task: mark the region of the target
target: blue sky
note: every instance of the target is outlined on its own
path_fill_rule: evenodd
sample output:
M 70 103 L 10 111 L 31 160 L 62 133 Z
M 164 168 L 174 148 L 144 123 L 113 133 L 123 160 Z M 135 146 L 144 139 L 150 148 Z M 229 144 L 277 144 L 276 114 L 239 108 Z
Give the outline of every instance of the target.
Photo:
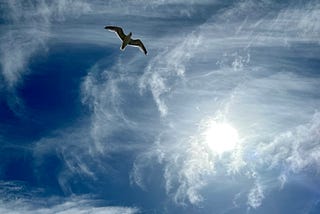
M 0 192 L 0 213 L 7 213 L 206 213 L 228 214 L 249 213 L 258 214 L 271 213 L 314 214 L 320 212 L 319 168 L 320 164 L 320 72 L 320 3 L 315 0 L 304 1 L 244 0 L 238 1 L 194 0 L 109 0 L 55 0 L 0 1 Z M 133 38 L 141 38 L 148 51 L 147 57 L 137 48 L 128 46 L 124 51 L 119 50 L 121 42 L 114 33 L 104 30 L 105 25 L 121 26 L 126 33 L 133 32 Z

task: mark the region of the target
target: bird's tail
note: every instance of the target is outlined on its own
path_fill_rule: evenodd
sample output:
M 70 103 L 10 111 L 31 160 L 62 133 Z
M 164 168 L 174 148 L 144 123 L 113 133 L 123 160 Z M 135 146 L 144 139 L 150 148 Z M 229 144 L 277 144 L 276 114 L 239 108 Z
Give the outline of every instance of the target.
M 120 48 L 122 50 L 124 50 L 127 44 L 126 44 L 123 42 Z

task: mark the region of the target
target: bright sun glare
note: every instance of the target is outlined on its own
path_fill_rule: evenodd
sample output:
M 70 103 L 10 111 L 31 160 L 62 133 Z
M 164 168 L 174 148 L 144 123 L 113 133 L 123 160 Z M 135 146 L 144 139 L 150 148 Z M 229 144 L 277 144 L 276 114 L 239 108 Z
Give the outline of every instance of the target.
M 218 123 L 214 121 L 211 121 L 208 125 L 206 129 L 203 134 L 204 136 L 205 143 L 207 143 L 209 147 L 212 151 L 213 152 L 220 155 L 228 151 L 234 150 L 237 144 L 238 140 L 238 134 L 237 130 L 230 125 L 226 123 Z

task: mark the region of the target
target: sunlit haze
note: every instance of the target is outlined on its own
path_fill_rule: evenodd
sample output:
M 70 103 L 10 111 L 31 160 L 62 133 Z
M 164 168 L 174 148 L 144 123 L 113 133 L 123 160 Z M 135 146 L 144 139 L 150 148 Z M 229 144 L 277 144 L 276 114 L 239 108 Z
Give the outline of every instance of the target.
M 238 134 L 237 130 L 230 125 L 226 123 L 218 123 L 214 121 L 210 121 L 207 128 L 203 133 L 205 141 L 213 152 L 221 155 L 222 153 L 230 151 L 234 149 L 235 149 L 236 145 L 238 141 Z

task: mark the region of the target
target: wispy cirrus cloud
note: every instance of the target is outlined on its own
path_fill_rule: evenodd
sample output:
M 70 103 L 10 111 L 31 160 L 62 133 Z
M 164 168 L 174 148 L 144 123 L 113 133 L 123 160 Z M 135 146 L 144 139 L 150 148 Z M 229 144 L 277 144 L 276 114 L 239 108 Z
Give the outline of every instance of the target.
M 305 60 L 317 59 L 317 50 L 309 46 L 307 52 L 295 42 L 313 46 L 319 35 L 317 20 L 318 5 L 315 1 L 301 8 L 295 7 L 283 8 L 276 4 L 275 10 L 270 13 L 265 8 L 270 8 L 275 1 L 264 1 L 257 4 L 252 1 L 242 1 L 212 15 L 202 26 L 191 25 L 188 32 L 182 35 L 153 34 L 153 27 L 143 41 L 152 41 L 147 47 L 151 49 L 149 58 L 137 57 L 131 60 L 115 58 L 102 59 L 114 64 L 98 63 L 89 70 L 82 83 L 82 99 L 84 107 L 88 106 L 88 114 L 82 128 L 62 131 L 58 137 L 45 137 L 36 144 L 35 152 L 39 165 L 45 158 L 47 153 L 57 153 L 64 165 L 57 176 L 59 184 L 65 193 L 72 193 L 69 182 L 74 175 L 87 176 L 94 179 L 96 170 L 108 168 L 106 157 L 113 151 L 133 155 L 136 151 L 140 152 L 134 163 L 131 175 L 132 181 L 143 188 L 148 190 L 149 176 L 161 176 L 167 194 L 175 203 L 197 205 L 209 200 L 203 192 L 210 183 L 224 173 L 231 176 L 238 175 L 252 179 L 249 174 L 254 171 L 257 175 L 262 168 L 269 172 L 283 165 L 289 168 L 289 174 L 277 181 L 283 187 L 291 173 L 299 173 L 311 166 L 318 166 L 318 114 L 313 114 L 319 105 L 319 96 L 315 93 L 319 87 L 319 78 L 308 65 L 304 64 Z M 19 71 L 26 66 L 30 58 L 39 50 L 46 46 L 47 34 L 53 22 L 67 19 L 69 14 L 77 16 L 94 8 L 102 7 L 96 13 L 113 15 L 124 9 L 124 15 L 137 15 L 163 18 L 167 16 L 172 17 L 179 9 L 169 11 L 169 8 L 156 9 L 166 2 L 158 0 L 155 7 L 139 1 L 132 3 L 120 2 L 119 9 L 107 10 L 111 4 L 100 2 L 97 7 L 72 1 L 59 1 L 58 4 L 43 3 L 40 15 L 44 27 L 35 27 L 35 32 L 26 33 L 28 39 L 39 33 L 40 37 L 29 43 L 22 38 L 18 45 L 6 46 L 5 49 L 12 49 L 19 58 L 20 66 L 8 62 L 4 77 L 13 87 L 23 74 Z M 242 138 L 237 152 L 220 159 L 212 155 L 202 140 L 199 125 L 204 118 L 214 117 L 219 114 L 238 129 Z M 274 186 L 263 184 L 253 179 L 254 185 L 246 189 L 245 204 L 258 210 L 266 196 L 265 190 Z M 94 38 L 88 38 L 91 32 L 82 35 L 83 30 L 77 31 L 88 43 L 101 44 L 103 34 L 96 34 Z M 171 32 L 177 30 L 176 26 L 170 27 L 165 20 L 153 20 L 153 22 L 146 22 L 168 27 L 165 31 Z M 161 168 L 153 175 L 148 170 L 155 165 Z M 30 55 L 26 52 L 18 53 L 23 46 L 30 49 Z M 146 10 L 152 7 L 149 13 L 141 13 L 140 6 Z M 191 17 L 188 9 L 185 14 L 178 17 Z M 122 23 L 121 19 L 114 18 L 111 22 Z M 255 16 L 257 10 L 265 12 L 260 16 Z M 120 56 L 129 57 L 129 50 Z M 126 164 L 132 160 L 132 156 L 126 159 Z M 150 15 L 151 11 L 157 11 L 156 15 Z M 133 25 L 137 30 L 144 27 Z M 37 20 L 30 25 L 40 24 Z M 268 169 L 264 168 L 265 164 L 270 164 Z
M 248 200 L 247 202 L 249 206 L 255 209 L 262 205 L 262 201 L 264 198 L 263 187 L 257 181 L 254 185 L 254 187 L 249 191 L 248 196 Z
M 166 94 L 170 94 L 171 87 L 174 87 L 175 83 L 175 79 L 179 79 L 183 78 L 186 69 L 185 66 L 192 57 L 195 51 L 198 47 L 200 42 L 200 38 L 194 33 L 192 33 L 181 41 L 180 36 L 176 38 L 171 38 L 170 40 L 174 39 L 174 40 L 178 41 L 178 45 L 172 47 L 172 45 L 168 44 L 167 50 L 163 51 L 151 60 L 148 65 L 142 77 L 141 77 L 139 86 L 141 90 L 145 90 L 148 87 L 151 91 L 154 99 L 158 107 L 159 111 L 162 116 L 166 116 L 168 110 L 165 102 L 162 97 Z
M 287 144 L 282 141 L 276 146 L 273 141 L 281 136 L 289 142 L 296 142 L 300 138 L 296 136 L 298 131 L 291 131 L 308 122 L 313 115 L 319 104 L 319 96 L 315 94 L 319 83 L 319 77 L 305 64 L 296 62 L 292 57 L 297 57 L 297 60 L 315 57 L 317 52 L 314 48 L 310 48 L 309 54 L 305 55 L 303 50 L 296 43 L 314 44 L 318 40 L 313 36 L 319 34 L 317 25 L 312 20 L 316 19 L 313 14 L 317 14 L 317 3 L 313 1 L 301 8 L 297 8 L 293 5 L 288 8 L 278 5 L 273 6 L 272 1 L 265 1 L 256 5 L 253 1 L 242 1 L 240 10 L 237 4 L 215 15 L 199 28 L 196 42 L 185 39 L 187 45 L 180 49 L 171 48 L 172 52 L 166 52 L 158 58 L 156 62 L 150 64 L 141 80 L 140 88 L 150 90 L 161 114 L 164 118 L 165 128 L 153 147 L 137 159 L 132 175 L 137 184 L 146 188 L 143 179 L 144 168 L 148 168 L 148 159 L 157 160 L 164 168 L 163 178 L 166 182 L 167 193 L 172 196 L 177 203 L 188 201 L 192 204 L 197 204 L 202 201 L 202 188 L 217 174 L 214 169 L 214 161 L 220 162 L 223 160 L 206 159 L 207 150 L 198 151 L 202 144 L 190 144 L 188 140 L 192 138 L 196 131 L 190 131 L 195 124 L 205 117 L 221 114 L 235 125 L 243 137 L 237 154 L 232 155 L 226 166 L 230 175 L 239 173 L 251 179 L 247 174 L 253 172 L 259 175 L 260 167 L 273 161 L 275 166 L 282 166 L 284 159 L 288 168 L 296 172 L 300 172 L 308 166 L 318 163 L 317 132 L 308 133 L 309 125 L 299 133 L 302 139 L 295 148 L 291 146 L 280 149 Z M 248 190 L 247 205 L 254 208 L 259 208 L 266 196 L 264 190 L 268 188 L 272 189 L 277 185 L 269 184 L 263 185 L 257 182 Z M 185 60 L 177 60 L 183 72 L 176 72 L 175 67 L 165 67 L 167 57 L 172 59 L 175 51 L 177 55 L 182 54 Z M 301 144 L 308 145 L 314 150 L 309 158 L 301 158 Z M 258 10 L 263 11 L 267 7 L 275 8 L 274 12 L 257 17 L 252 12 Z M 288 179 L 276 179 L 280 175 L 275 173 L 277 177 L 271 182 L 279 182 L 282 187 Z M 269 151 L 263 152 L 268 146 L 279 151 L 277 155 Z M 187 152 L 191 150 L 197 151 L 202 155 L 195 156 Z M 299 51 L 299 55 L 291 53 L 291 48 Z M 304 17 L 305 21 L 301 22 L 296 17 Z M 310 144 L 304 141 L 313 136 Z M 311 33 L 306 35 L 302 28 Z M 305 102 L 311 104 L 306 107 Z M 196 164 L 201 163 L 202 168 Z M 194 101 L 189 101 L 191 96 Z M 308 71 L 307 75 L 302 71 Z M 198 170 L 190 170 L 194 167 Z M 246 14 L 249 18 L 245 20 Z
M 55 214 L 53 213 L 70 214 L 84 213 L 93 214 L 131 214 L 138 213 L 138 209 L 136 208 L 121 207 L 111 206 L 102 207 L 93 205 L 94 201 L 78 198 L 73 198 L 69 200 L 71 201 L 66 200 L 66 201 L 56 205 L 51 206 L 38 206 L 34 204 L 30 204 L 30 201 L 24 201 L 20 199 L 16 201 L 6 202 L 0 202 L 0 210 L 2 213 L 15 214 L 20 213 L 31 214 L 35 214 L 39 213 L 44 214 Z
M 90 5 L 82 1 L 71 1 L 61 0 L 53 2 L 41 1 L 41 0 L 24 3 L 14 0 L 2 4 L 6 12 L 4 16 L 6 25 L 5 30 L 1 35 L 0 57 L 2 68 L 2 74 L 4 82 L 9 90 L 14 89 L 17 83 L 22 80 L 22 76 L 28 72 L 28 64 L 31 58 L 39 51 L 45 52 L 47 48 L 46 44 L 49 38 L 51 23 L 63 20 L 69 17 L 74 17 L 87 12 L 90 11 Z
M 281 191 L 285 186 L 291 176 L 295 176 L 301 173 L 308 173 L 309 170 L 313 168 L 318 168 L 320 162 L 319 153 L 320 149 L 318 148 L 320 140 L 319 137 L 319 113 L 315 113 L 310 121 L 306 123 L 293 128 L 290 130 L 275 136 L 273 141 L 260 144 L 256 147 L 256 154 L 259 159 L 259 164 L 267 167 L 272 174 L 272 169 L 281 168 L 279 173 L 277 179 L 273 178 L 275 180 L 270 183 L 262 183 L 259 178 L 255 178 L 255 182 L 248 194 L 248 200 L 247 202 L 249 206 L 255 209 L 259 208 L 262 204 L 265 197 L 267 197 L 264 192 L 268 189 L 268 195 L 273 193 L 271 191 Z M 254 168 L 260 168 L 255 165 Z M 255 176 L 259 176 L 258 172 Z M 276 172 L 274 176 L 277 176 Z
M 24 105 L 24 101 L 20 99 L 18 94 L 16 92 L 16 88 L 22 82 L 25 75 L 31 72 L 29 65 L 33 58 L 39 56 L 38 53 L 45 54 L 48 50 L 48 41 L 50 40 L 52 23 L 56 22 L 60 22 L 70 17 L 74 18 L 91 10 L 88 4 L 82 1 L 77 1 L 61 0 L 53 2 L 42 0 L 23 2 L 14 0 L 12 1 L 1 2 L 1 9 L 4 11 L 3 16 L 3 30 L 0 34 L 0 59 L 1 69 L 0 71 L 1 91 L 5 91 L 8 95 L 5 99 L 13 112 L 18 115 L 23 111 Z
M 22 184 L 11 182 L 0 182 L 0 212 L 3 213 L 13 214 L 24 213 L 28 214 L 35 213 L 53 214 L 54 213 L 68 214 L 85 213 L 90 213 L 94 214 L 98 213 L 111 214 L 130 214 L 139 213 L 139 209 L 134 207 L 107 206 L 101 205 L 101 201 L 95 199 L 91 196 L 72 196 L 68 198 L 51 197 L 47 198 L 38 196 L 39 192 L 41 195 L 41 190 L 36 191 L 28 188 Z
M 166 143 L 163 143 L 161 137 L 160 137 L 156 144 L 148 152 L 141 155 L 136 159 L 133 169 L 131 173 L 132 182 L 144 189 L 148 189 L 147 185 L 149 177 L 146 171 L 150 165 L 154 164 L 154 160 L 164 168 L 162 178 L 165 182 L 165 188 L 166 192 L 171 198 L 175 202 L 180 205 L 189 203 L 194 204 L 200 203 L 203 199 L 199 192 L 207 183 L 204 177 L 209 176 L 215 173 L 214 164 L 214 160 L 212 158 L 205 145 L 195 139 L 181 139 L 181 141 L 172 141 L 166 138 Z M 168 146 L 171 142 L 175 146 Z
M 127 106 L 131 104 L 125 99 L 128 94 L 134 99 L 139 95 L 137 87 L 138 83 L 138 77 L 139 73 L 132 73 L 132 66 L 139 66 L 138 58 L 141 60 L 141 55 L 137 57 L 133 57 L 124 64 L 120 59 L 114 64 L 108 68 L 104 68 L 104 66 L 98 63 L 91 68 L 87 76 L 85 77 L 81 87 L 82 93 L 82 100 L 83 104 L 87 105 L 92 113 L 90 129 L 91 135 L 94 140 L 97 150 L 103 153 L 109 150 L 110 151 L 117 148 L 112 146 L 112 135 L 116 132 L 123 130 L 133 130 L 137 131 L 137 135 L 142 130 L 137 123 L 141 122 L 134 117 L 143 111 L 135 105 L 130 108 L 134 108 L 138 111 L 133 114 L 127 111 Z
M 320 125 L 320 117 L 319 113 L 315 113 L 311 120 L 307 123 L 296 127 L 289 131 L 282 133 L 275 137 L 273 141 L 265 145 L 261 146 L 259 152 L 263 153 L 270 165 L 270 167 L 274 167 L 280 164 L 284 164 L 287 168 L 286 172 L 298 173 L 302 170 L 306 169 L 310 167 L 318 167 L 320 163 L 320 147 L 319 149 L 320 135 L 319 131 Z
M 48 178 L 55 181 L 59 184 L 58 188 L 67 195 L 72 195 L 74 191 L 70 184 L 71 181 L 78 176 L 91 180 L 97 179 L 94 173 L 96 170 L 108 168 L 108 164 L 100 165 L 100 160 L 98 156 L 94 156 L 97 154 L 95 146 L 91 142 L 93 140 L 90 135 L 89 131 L 84 124 L 78 124 L 78 126 L 55 132 L 50 136 L 46 136 L 34 143 L 33 149 L 34 167 L 36 170 L 36 175 L 42 182 L 46 183 Z M 49 178 L 43 172 L 47 170 L 48 158 L 50 159 L 51 156 L 56 158 L 55 164 L 60 170 Z
M 138 78 L 134 74 L 131 76 L 127 74 L 132 71 L 131 66 L 125 67 L 119 59 L 115 64 L 106 69 L 104 62 L 98 62 L 89 69 L 88 73 L 83 79 L 81 86 L 82 107 L 85 108 L 88 114 L 71 126 L 54 132 L 49 136 L 45 136 L 36 142 L 33 149 L 35 161 L 35 167 L 42 173 L 42 168 L 46 163 L 46 158 L 52 155 L 57 157 L 60 169 L 53 179 L 57 181 L 63 192 L 68 195 L 74 192 L 71 184 L 72 180 L 80 176 L 90 180 L 94 180 L 117 173 L 117 169 L 110 165 L 108 161 L 112 159 L 113 155 L 122 155 L 122 153 L 131 153 L 141 149 L 144 142 L 144 136 L 150 134 L 148 128 L 140 128 L 150 126 L 143 123 L 146 121 L 139 121 L 140 117 L 144 117 L 145 111 L 139 106 L 131 106 L 137 111 L 133 112 L 127 110 L 128 103 L 124 98 L 128 92 L 132 99 L 139 98 L 138 83 Z M 135 64 L 138 60 L 133 57 L 129 63 Z M 131 161 L 128 154 L 125 161 Z M 129 89 L 129 86 L 137 88 L 135 90 Z M 135 141 L 141 139 L 141 145 Z M 131 132 L 136 134 L 130 137 Z M 123 136 L 120 139 L 118 133 Z M 144 55 L 138 55 L 138 58 Z

